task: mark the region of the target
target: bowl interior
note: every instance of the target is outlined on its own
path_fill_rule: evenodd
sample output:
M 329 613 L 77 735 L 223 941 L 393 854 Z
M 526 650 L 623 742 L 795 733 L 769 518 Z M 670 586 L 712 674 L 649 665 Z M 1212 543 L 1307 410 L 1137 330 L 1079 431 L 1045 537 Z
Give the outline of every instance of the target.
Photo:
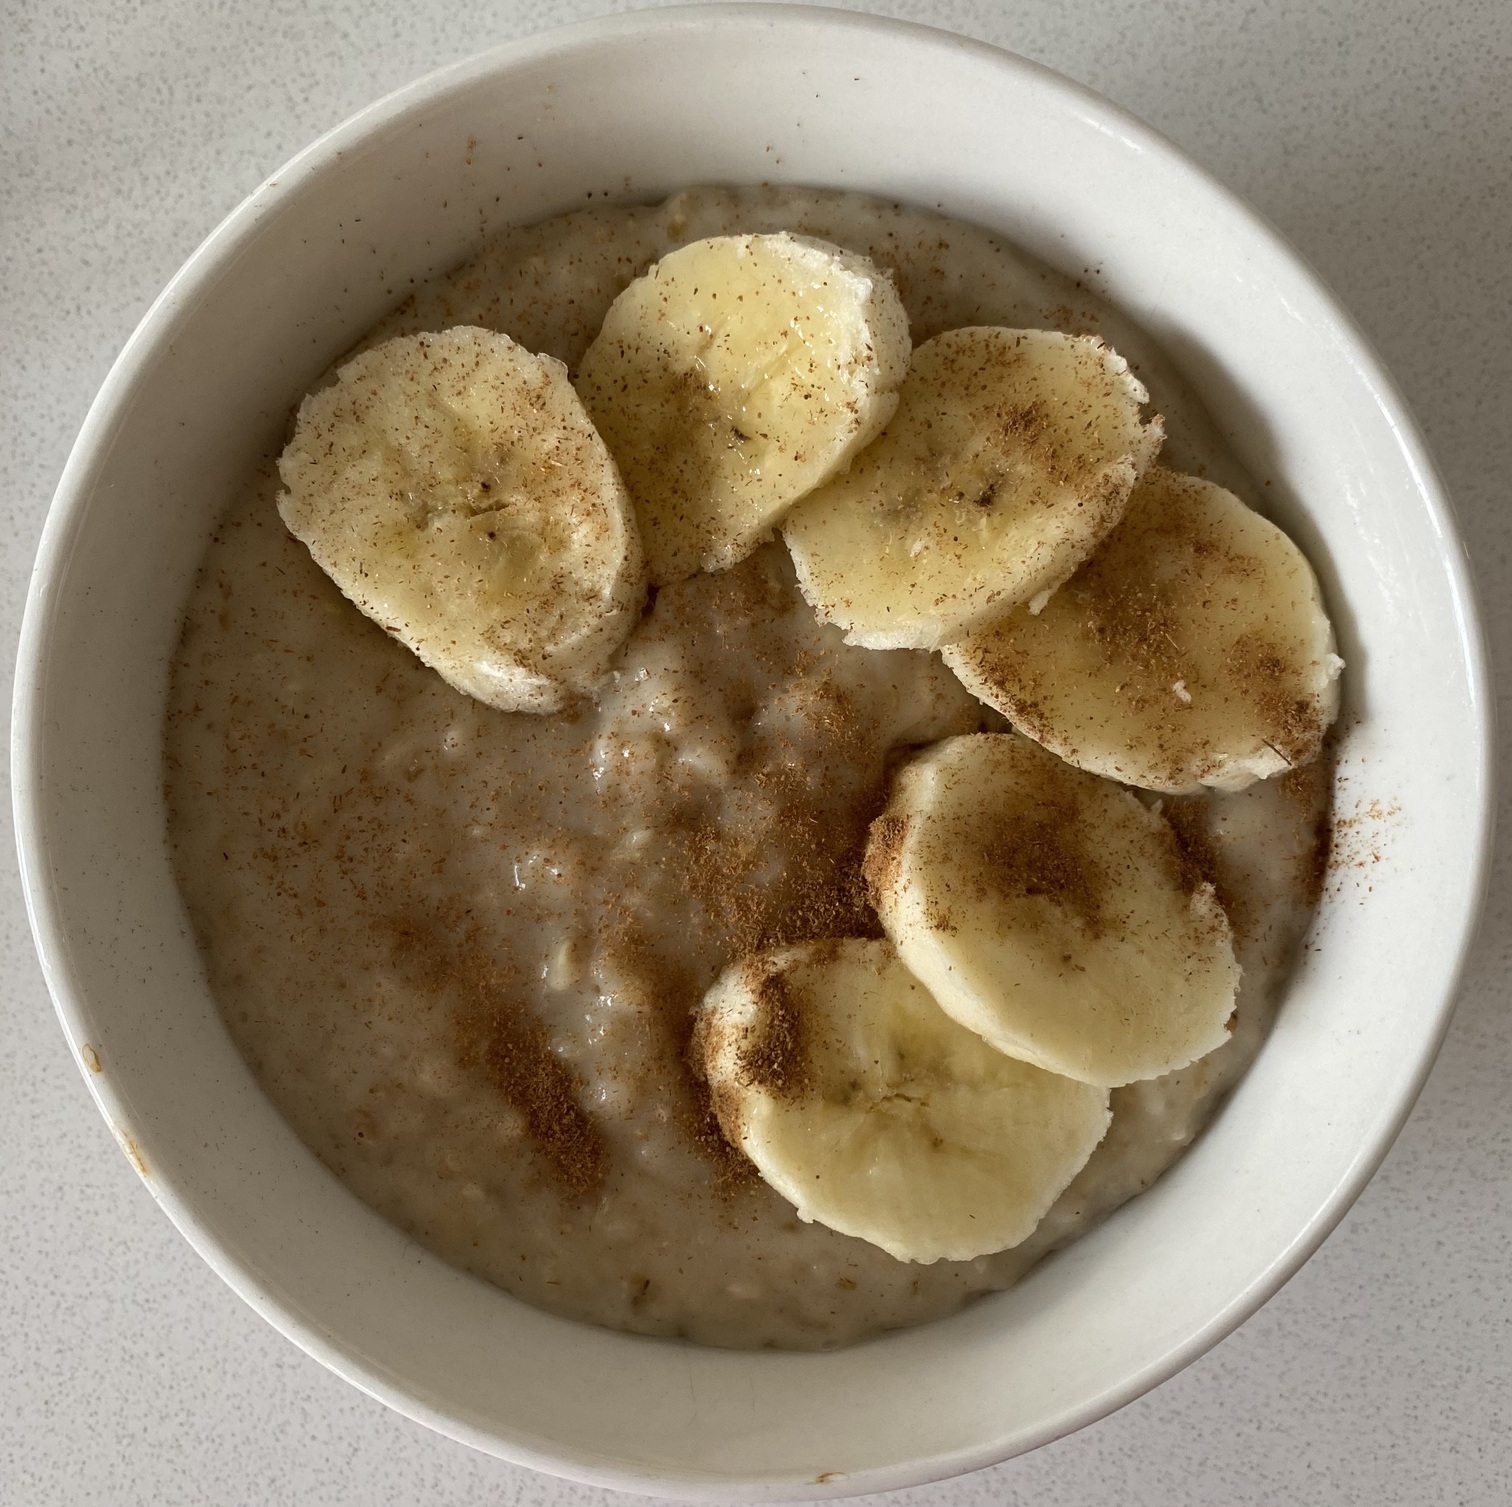
M 1094 97 L 1026 62 L 946 35 L 834 13 L 738 7 L 620 17 L 506 48 L 418 84 L 315 145 L 235 213 L 169 287 L 121 358 L 88 419 L 50 515 L 24 635 L 16 717 L 16 801 L 27 889 L 49 983 L 101 1107 L 170 1216 L 248 1301 L 320 1359 L 413 1417 L 519 1462 L 625 1489 L 777 1499 L 896 1487 L 991 1462 L 1086 1423 L 1163 1378 L 1242 1319 L 1298 1266 L 1364 1184 L 1406 1113 L 1436 1048 L 1479 892 L 1487 806 L 1487 699 L 1460 548 L 1432 472 L 1392 387 L 1337 306 L 1265 227 L 1159 138 Z M 252 1081 L 216 1015 L 167 861 L 159 742 L 168 668 L 183 605 L 212 526 L 311 380 L 417 280 L 457 264 L 492 228 L 608 197 L 650 199 L 692 183 L 765 180 L 857 187 L 980 222 L 1096 285 L 1160 339 L 1321 570 L 1349 664 L 1339 803 L 1380 861 L 1338 868 L 1272 1040 L 1210 1132 L 1153 1190 L 1014 1289 L 946 1321 L 827 1356 L 725 1353 L 601 1332 L 542 1315 L 441 1264 L 355 1200 L 295 1139 Z

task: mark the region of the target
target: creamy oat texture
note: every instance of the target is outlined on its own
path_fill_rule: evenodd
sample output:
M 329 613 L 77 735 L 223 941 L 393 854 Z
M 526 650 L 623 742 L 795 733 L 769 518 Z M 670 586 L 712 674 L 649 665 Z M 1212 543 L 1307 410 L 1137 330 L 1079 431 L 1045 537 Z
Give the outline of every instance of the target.
M 436 1252 L 535 1305 L 618 1328 L 733 1346 L 829 1347 L 952 1312 L 973 1295 L 1002 1287 L 1153 1181 L 1192 1139 L 1261 1042 L 1315 902 L 1329 775 L 1321 767 L 1233 794 L 1165 802 L 1229 908 L 1245 975 L 1230 1043 L 1184 1071 L 1114 1092 L 1109 1136 L 1027 1243 L 994 1256 L 918 1267 L 797 1217 L 722 1140 L 685 1056 L 693 1006 L 727 961 L 748 950 L 825 935 L 878 935 L 858 874 L 866 826 L 883 804 L 889 771 L 913 748 L 990 720 L 933 655 L 850 648 L 800 600 L 782 546 L 767 546 L 736 569 L 663 588 L 620 656 L 598 704 L 550 718 L 497 712 L 455 691 L 350 606 L 278 521 L 271 457 L 210 545 L 174 666 L 165 750 L 174 859 L 218 1003 L 247 1062 L 301 1137 L 356 1193 Z M 766 189 L 683 193 L 659 208 L 597 208 L 506 235 L 459 272 L 422 290 L 369 338 L 465 323 L 502 329 L 528 348 L 576 362 L 619 289 L 672 246 L 713 234 L 790 229 L 867 253 L 895 272 L 916 340 L 971 322 L 1098 331 L 1127 356 L 1168 420 L 1167 462 L 1207 469 L 1243 495 L 1253 491 L 1149 341 L 1089 294 L 979 230 L 849 194 Z

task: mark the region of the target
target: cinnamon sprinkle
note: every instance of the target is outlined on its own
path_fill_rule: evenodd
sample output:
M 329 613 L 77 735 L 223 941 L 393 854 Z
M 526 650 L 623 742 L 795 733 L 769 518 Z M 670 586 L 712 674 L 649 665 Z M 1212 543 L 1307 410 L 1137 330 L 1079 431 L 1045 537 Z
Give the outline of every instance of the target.
M 1299 901 L 1308 908 L 1315 907 L 1321 899 L 1332 858 L 1334 827 L 1329 789 L 1334 775 L 1335 751 L 1333 740 L 1328 738 L 1320 757 L 1311 764 L 1290 771 L 1277 782 L 1309 829 L 1302 847 L 1297 872 Z
M 522 1116 L 529 1140 L 564 1199 L 576 1200 L 594 1192 L 608 1171 L 608 1152 L 601 1131 L 579 1102 L 583 1081 L 553 1052 L 546 1028 L 523 1001 L 519 984 L 489 962 L 483 930 L 444 907 L 431 915 L 399 914 L 378 923 L 380 933 L 387 933 L 393 960 L 419 991 L 448 1000 L 452 1012 L 458 1065 L 481 1074 L 496 1094 Z
M 886 813 L 876 818 L 871 826 L 863 866 L 863 873 L 873 905 L 900 882 L 903 851 L 911 828 L 910 818 L 894 813 Z
M 782 1099 L 798 1099 L 810 1085 L 809 1050 L 804 1012 L 787 979 L 766 961 L 758 965 L 760 975 L 752 981 L 757 1014 L 755 1027 L 742 1045 L 739 1061 L 740 1074 L 750 1085 L 763 1088 Z
M 1072 796 L 1042 789 L 1034 795 L 1031 809 L 985 815 L 976 847 L 991 877 L 987 887 L 993 892 L 1048 899 L 1081 922 L 1089 938 L 1101 938 L 1107 930 L 1107 900 L 1111 882 L 1100 860 L 1084 838 L 1087 819 L 1081 803 Z
M 1210 824 L 1210 797 L 1199 795 L 1172 799 L 1164 803 L 1161 811 L 1174 843 L 1175 861 L 1181 889 L 1190 896 L 1203 884 L 1209 884 L 1237 939 L 1247 937 L 1255 921 L 1241 879 L 1224 860 L 1221 845 L 1214 839 Z

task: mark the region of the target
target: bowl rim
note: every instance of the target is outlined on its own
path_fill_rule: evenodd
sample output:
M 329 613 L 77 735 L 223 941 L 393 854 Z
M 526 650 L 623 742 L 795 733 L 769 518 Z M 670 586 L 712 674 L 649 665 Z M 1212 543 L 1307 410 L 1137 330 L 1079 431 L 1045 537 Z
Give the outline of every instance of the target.
M 90 1093 L 160 1206 L 201 1257 L 259 1314 L 321 1363 L 398 1412 L 453 1439 L 525 1466 L 591 1485 L 701 1499 L 793 1500 L 795 1487 L 809 1500 L 912 1486 L 975 1470 L 1060 1438 L 1112 1413 L 1184 1368 L 1245 1321 L 1285 1283 L 1328 1236 L 1380 1165 L 1410 1115 L 1447 1031 L 1485 898 L 1494 825 L 1494 701 L 1473 578 L 1451 502 L 1402 395 L 1366 336 L 1308 261 L 1261 215 L 1161 133 L 1091 89 L 1009 50 L 920 23 L 827 7 L 758 3 L 718 3 L 633 11 L 573 23 L 500 44 L 427 73 L 361 109 L 302 149 L 261 183 L 212 230 L 153 301 L 113 363 L 78 432 L 47 513 L 27 591 L 12 702 L 12 802 L 23 895 L 44 978 Z M 820 1484 L 776 1473 L 740 1483 L 716 1476 L 653 1477 L 613 1467 L 608 1460 L 509 1444 L 427 1405 L 396 1378 L 280 1302 L 275 1286 L 229 1251 L 174 1186 L 144 1173 L 130 1146 L 132 1112 L 110 1075 L 95 1075 L 85 1068 L 86 1014 L 50 871 L 39 795 L 45 718 L 45 676 L 59 595 L 55 590 L 83 528 L 83 506 L 108 439 L 127 408 L 137 374 L 170 339 L 174 323 L 283 202 L 355 144 L 483 78 L 623 36 L 800 21 L 845 31 L 887 33 L 920 46 L 967 53 L 1008 73 L 1028 73 L 1080 105 L 1141 151 L 1171 161 L 1223 202 L 1256 241 L 1295 269 L 1348 343 L 1355 369 L 1393 431 L 1401 457 L 1440 537 L 1477 737 L 1475 749 L 1460 751 L 1481 798 L 1479 822 L 1467 836 L 1471 898 L 1446 955 L 1451 958 L 1399 1104 L 1336 1184 L 1333 1194 L 1256 1282 L 1236 1295 L 1202 1328 L 1115 1386 L 1060 1412 L 1005 1453 L 998 1444 L 964 1448 Z

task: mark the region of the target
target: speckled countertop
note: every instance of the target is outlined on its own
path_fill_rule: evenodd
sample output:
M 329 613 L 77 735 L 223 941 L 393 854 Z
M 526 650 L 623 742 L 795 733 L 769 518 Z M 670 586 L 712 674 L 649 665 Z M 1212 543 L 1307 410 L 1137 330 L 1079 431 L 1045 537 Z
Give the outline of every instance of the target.
M 1321 271 L 1380 347 L 1420 419 L 1456 500 L 1479 576 L 1500 688 L 1507 685 L 1512 586 L 1512 5 L 1503 0 L 875 0 L 871 8 L 952 28 L 1020 51 L 1096 88 L 1154 123 L 1268 215 Z M 1512 961 L 1512 821 L 1506 820 L 1490 900 L 1453 1029 L 1418 1109 L 1381 1172 L 1325 1247 L 1259 1315 L 1188 1371 L 1101 1424 L 1004 1467 L 885 1499 L 902 1507 L 1090 1507 L 1504 1503 L 1512 1499 L 1512 1038 L 1506 974 Z M 473 1453 L 387 1411 L 307 1359 L 239 1302 L 170 1227 L 96 1115 L 51 1014 L 11 865 L 0 880 L 0 1504 L 532 1504 L 577 1507 L 635 1500 L 551 1480 Z M 210 228 L 288 155 L 363 104 L 429 69 L 508 38 L 610 9 L 606 0 L 269 0 L 252 7 L 211 0 L 4 0 L 0 18 L 0 620 L 13 646 L 38 531 L 69 447 L 106 369 L 154 295 Z

